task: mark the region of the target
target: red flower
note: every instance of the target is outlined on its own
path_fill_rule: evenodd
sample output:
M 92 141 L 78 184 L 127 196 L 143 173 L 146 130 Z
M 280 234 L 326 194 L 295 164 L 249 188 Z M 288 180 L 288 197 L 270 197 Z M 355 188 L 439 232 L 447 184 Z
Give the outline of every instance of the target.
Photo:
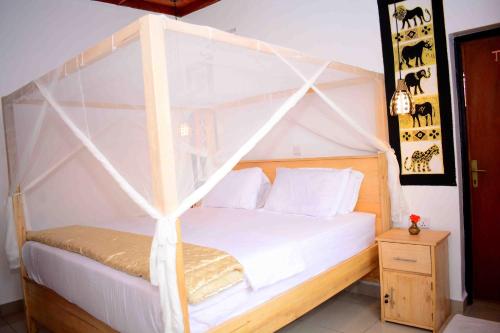
M 413 214 L 411 215 L 410 216 L 410 220 L 412 223 L 416 223 L 415 224 L 419 222 L 421 218 L 419 215 Z

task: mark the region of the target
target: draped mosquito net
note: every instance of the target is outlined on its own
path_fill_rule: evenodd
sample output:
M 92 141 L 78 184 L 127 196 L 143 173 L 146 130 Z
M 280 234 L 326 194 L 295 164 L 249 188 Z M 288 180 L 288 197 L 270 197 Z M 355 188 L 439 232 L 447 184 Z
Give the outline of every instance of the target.
M 398 165 L 390 146 L 376 136 L 377 114 L 384 105 L 383 84 L 380 75 L 343 64 L 327 62 L 290 50 L 208 28 L 170 20 L 162 16 L 147 16 L 118 32 L 104 41 L 8 96 L 2 100 L 9 165 L 10 196 L 20 187 L 23 198 L 27 230 L 36 230 L 67 225 L 109 226 L 110 221 L 121 221 L 147 215 L 157 224 L 151 254 L 151 282 L 159 286 L 166 332 L 183 331 L 175 268 L 176 219 L 197 202 L 243 158 L 254 159 L 371 154 L 380 151 L 387 152 L 393 221 L 399 221 L 403 206 L 400 193 Z M 172 177 L 169 197 L 177 199 L 165 209 L 160 209 L 156 199 L 157 156 L 167 153 L 164 173 Z M 167 133 L 161 133 L 171 149 L 158 152 L 152 143 L 152 133 L 163 130 L 155 126 L 151 114 L 154 107 L 168 121 L 163 125 Z M 16 268 L 19 259 L 13 219 L 11 215 L 6 248 L 11 266 Z

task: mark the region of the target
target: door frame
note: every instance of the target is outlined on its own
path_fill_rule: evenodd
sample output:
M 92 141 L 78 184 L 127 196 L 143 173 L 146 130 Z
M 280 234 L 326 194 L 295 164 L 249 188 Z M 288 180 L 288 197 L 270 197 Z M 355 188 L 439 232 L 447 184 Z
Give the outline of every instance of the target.
M 496 24 L 491 26 L 487 26 L 471 31 L 462 32 L 452 36 L 453 48 L 455 63 L 455 77 L 458 108 L 458 114 L 461 161 L 462 191 L 463 234 L 464 238 L 465 270 L 465 289 L 467 293 L 467 303 L 471 304 L 474 298 L 473 291 L 473 262 L 472 239 L 472 223 L 471 206 L 469 160 L 468 157 L 469 153 L 467 121 L 466 112 L 464 91 L 461 47 L 464 42 L 500 35 L 500 24 Z

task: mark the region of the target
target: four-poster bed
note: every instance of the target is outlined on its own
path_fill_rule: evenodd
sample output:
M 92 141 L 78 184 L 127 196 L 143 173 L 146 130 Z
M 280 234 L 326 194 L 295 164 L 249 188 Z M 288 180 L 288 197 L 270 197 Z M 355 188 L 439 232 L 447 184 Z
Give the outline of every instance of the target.
M 210 330 L 210 332 L 253 332 L 257 331 L 268 332 L 274 331 L 293 321 L 368 274 L 378 267 L 377 245 L 373 245 L 356 255 L 290 290 L 243 314 L 229 320 Z M 237 165 L 236 169 L 251 167 L 261 167 L 272 181 L 277 167 L 299 168 L 304 167 L 313 168 L 317 167 L 336 168 L 352 167 L 364 173 L 365 179 L 361 189 L 356 211 L 370 212 L 376 214 L 376 234 L 379 235 L 390 228 L 390 206 L 387 185 L 386 162 L 383 153 L 374 156 L 352 157 L 298 159 L 288 160 L 243 161 Z M 37 323 L 56 332 L 70 331 L 75 332 L 115 332 L 111 327 L 93 317 L 76 305 L 69 302 L 51 290 L 30 280 L 22 267 L 23 290 L 25 294 L 26 314 L 29 321 L 29 327 L 35 327 Z M 21 195 L 14 196 L 14 209 L 18 228 L 19 244 L 23 244 L 25 235 Z
M 6 128 L 6 136 L 11 186 L 18 178 L 16 172 L 18 157 L 14 127 L 14 102 L 29 105 L 46 103 L 28 98 L 31 93 L 39 89 L 52 107 L 58 112 L 57 107 L 72 107 L 73 101 L 69 100 L 52 101 L 44 93 L 44 82 L 49 88 L 51 79 L 65 78 L 102 59 L 117 49 L 139 40 L 144 88 L 144 105 L 129 103 L 104 103 L 100 100 L 83 102 L 85 110 L 93 108 L 137 112 L 144 108 L 146 116 L 146 128 L 151 170 L 152 204 L 155 209 L 151 215 L 160 223 L 169 223 L 162 217 L 170 215 L 184 202 L 179 189 L 176 140 L 179 121 L 176 114 L 181 108 L 174 110 L 171 84 L 177 83 L 167 79 L 171 70 L 164 54 L 169 48 L 165 41 L 165 31 L 179 33 L 220 43 L 236 49 L 241 48 L 319 67 L 321 61 L 292 50 L 273 46 L 257 41 L 211 29 L 200 27 L 149 15 L 131 24 L 92 48 L 65 63 L 61 71 L 46 76 L 2 99 Z M 274 331 L 294 320 L 377 268 L 378 264 L 377 248 L 375 243 L 361 252 L 254 308 L 211 328 L 209 332 L 235 332 Z M 365 174 L 355 211 L 374 213 L 376 236 L 390 228 L 391 208 L 388 181 L 388 162 L 384 153 L 352 157 L 332 157 L 293 159 L 279 159 L 236 162 L 250 150 L 255 143 L 246 150 L 240 150 L 219 168 L 227 170 L 254 167 L 260 167 L 272 182 L 277 168 L 352 168 Z M 237 99 L 227 98 L 223 101 L 217 99 L 208 112 L 203 113 L 206 129 L 203 153 L 199 153 L 197 164 L 206 163 L 206 156 L 217 149 L 217 142 L 214 115 L 219 110 L 239 108 L 256 103 L 286 99 L 284 104 L 295 105 L 302 96 L 318 93 L 317 88 L 332 89 L 369 82 L 374 83 L 376 91 L 372 102 L 375 106 L 376 132 L 379 138 L 386 140 L 385 107 L 383 100 L 383 83 L 381 75 L 348 65 L 330 62 L 323 67 L 347 74 L 346 78 L 331 82 L 322 81 L 313 86 L 321 71 L 298 90 L 285 87 L 271 92 L 257 94 Z M 21 273 L 25 300 L 28 331 L 35 332 L 37 323 L 56 332 L 114 332 L 112 328 L 56 293 L 30 279 L 21 261 Z M 189 332 L 190 322 L 184 279 L 181 227 L 176 215 L 175 224 L 176 239 L 175 248 L 176 281 L 184 331 Z M 27 225 L 23 205 L 23 188 L 17 184 L 12 198 L 20 256 L 25 242 Z M 197 202 L 209 189 L 209 185 L 191 200 Z M 116 180 L 120 174 L 109 165 L 107 169 Z M 271 128 L 259 133 L 261 139 Z M 93 149 L 92 143 L 84 143 L 89 150 Z M 140 196 L 136 195 L 135 203 L 140 205 Z M 120 185 L 124 191 L 129 191 L 125 185 Z M 288 111 L 279 107 L 283 115 Z M 224 174 L 218 170 L 213 174 Z M 282 118 L 276 117 L 276 122 Z

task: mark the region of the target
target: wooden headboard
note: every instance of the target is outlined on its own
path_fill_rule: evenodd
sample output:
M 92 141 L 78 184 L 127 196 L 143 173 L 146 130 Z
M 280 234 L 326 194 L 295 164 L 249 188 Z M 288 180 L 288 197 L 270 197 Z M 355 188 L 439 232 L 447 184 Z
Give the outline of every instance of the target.
M 355 211 L 368 212 L 376 214 L 376 233 L 377 235 L 389 229 L 391 225 L 390 218 L 390 203 L 387 179 L 387 161 L 384 153 L 380 153 L 375 155 L 348 157 L 328 157 L 296 159 L 242 161 L 233 169 L 238 169 L 254 167 L 260 167 L 273 183 L 276 173 L 276 168 L 280 167 L 291 168 L 315 168 L 319 167 L 328 168 L 346 168 L 350 167 L 363 173 L 364 177 Z

